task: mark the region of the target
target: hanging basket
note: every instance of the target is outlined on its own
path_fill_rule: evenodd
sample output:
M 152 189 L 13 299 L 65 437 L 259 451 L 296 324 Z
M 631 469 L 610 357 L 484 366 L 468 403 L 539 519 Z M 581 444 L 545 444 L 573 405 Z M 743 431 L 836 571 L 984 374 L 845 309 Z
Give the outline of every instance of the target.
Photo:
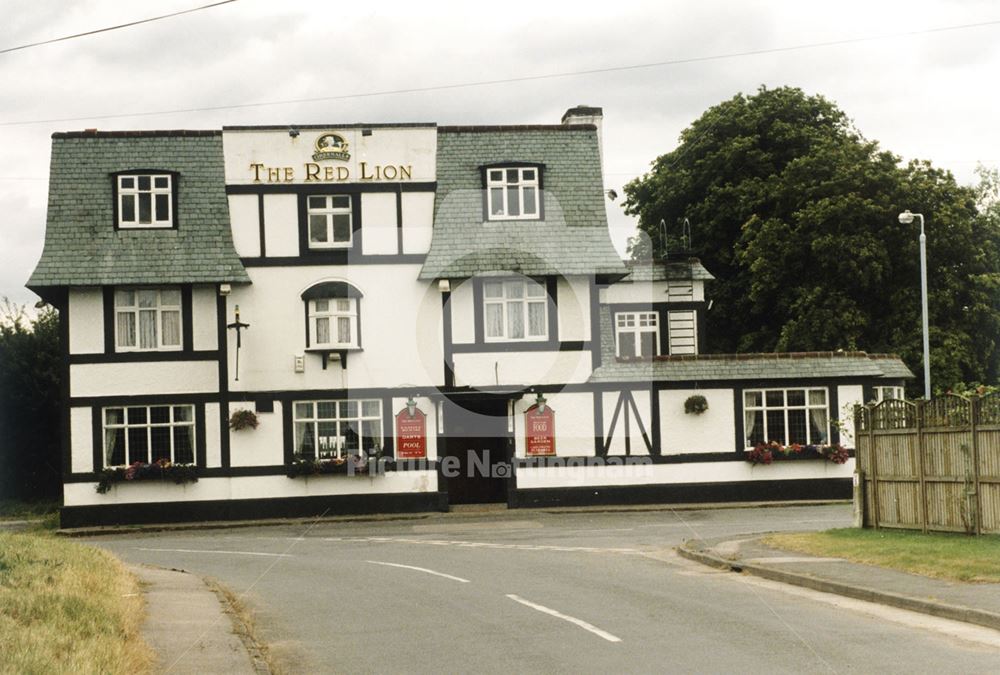
M 706 398 L 702 395 L 692 395 L 685 400 L 684 405 L 685 413 L 699 415 L 707 411 L 709 406 Z

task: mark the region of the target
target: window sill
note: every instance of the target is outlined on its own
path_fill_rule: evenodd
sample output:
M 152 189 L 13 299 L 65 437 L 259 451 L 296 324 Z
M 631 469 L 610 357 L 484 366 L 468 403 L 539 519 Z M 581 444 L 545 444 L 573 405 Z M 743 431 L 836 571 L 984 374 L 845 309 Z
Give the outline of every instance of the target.
M 360 347 L 311 347 L 304 350 L 308 353 L 317 354 L 322 357 L 322 366 L 323 370 L 328 369 L 329 362 L 333 357 L 340 361 L 341 369 L 346 371 L 347 365 L 348 354 L 352 352 L 361 352 L 364 350 Z

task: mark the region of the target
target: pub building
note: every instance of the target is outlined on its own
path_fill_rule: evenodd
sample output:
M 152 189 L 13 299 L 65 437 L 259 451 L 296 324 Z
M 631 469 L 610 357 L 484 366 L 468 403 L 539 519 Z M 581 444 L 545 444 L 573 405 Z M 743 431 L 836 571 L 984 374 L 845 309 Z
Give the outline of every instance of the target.
M 50 189 L 44 252 L 27 286 L 59 310 L 63 359 L 63 527 L 101 524 L 443 510 L 454 504 L 497 502 L 511 507 L 848 497 L 854 464 L 826 461 L 821 448 L 854 442 L 849 409 L 858 402 L 899 395 L 911 373 L 897 357 L 862 353 L 705 355 L 706 283 L 713 278 L 698 260 L 679 255 L 649 264 L 623 263 L 609 239 L 602 171 L 601 108 L 576 107 L 558 125 L 440 126 L 431 123 L 240 126 L 207 131 L 96 131 L 54 133 L 52 140 Z M 768 441 L 805 450 L 765 465 L 747 462 L 748 450 Z

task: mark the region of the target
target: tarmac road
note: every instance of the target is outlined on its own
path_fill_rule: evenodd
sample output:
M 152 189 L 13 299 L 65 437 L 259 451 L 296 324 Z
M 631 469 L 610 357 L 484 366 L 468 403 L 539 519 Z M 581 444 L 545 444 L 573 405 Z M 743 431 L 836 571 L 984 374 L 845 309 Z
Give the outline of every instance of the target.
M 850 525 L 849 505 L 709 510 L 552 513 L 520 510 L 473 514 L 438 514 L 419 520 L 332 523 L 106 536 L 90 540 L 129 561 L 183 569 L 219 579 L 256 611 L 257 630 L 287 672 L 539 672 L 552 673 L 613 672 L 799 673 L 808 672 L 995 672 L 1000 669 L 1000 634 L 983 628 L 967 634 L 949 622 L 852 601 L 827 602 L 822 594 L 715 570 L 678 558 L 671 549 L 684 540 L 775 530 L 823 529 Z

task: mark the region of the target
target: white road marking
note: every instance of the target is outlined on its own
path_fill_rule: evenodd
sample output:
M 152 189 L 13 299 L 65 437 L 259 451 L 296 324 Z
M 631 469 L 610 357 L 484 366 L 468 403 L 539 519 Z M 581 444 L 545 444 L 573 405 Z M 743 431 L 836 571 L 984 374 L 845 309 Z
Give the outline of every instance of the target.
M 319 539 L 323 541 L 353 543 L 361 542 L 380 543 L 394 543 L 418 545 L 443 546 L 449 546 L 469 548 L 485 548 L 511 550 L 608 553 L 631 555 L 642 555 L 643 551 L 631 548 L 611 548 L 576 546 L 565 546 L 526 544 L 504 544 L 489 542 L 479 542 L 459 540 L 421 539 L 401 537 L 326 537 Z
M 514 594 L 507 594 L 506 597 L 526 606 L 541 612 L 564 620 L 580 627 L 610 642 L 621 642 L 621 639 L 589 623 L 571 616 L 562 613 L 550 608 L 532 602 L 522 598 Z
M 425 568 L 401 564 L 386 562 L 369 560 L 365 562 L 373 564 L 401 568 L 408 569 L 422 572 L 445 578 L 464 583 L 470 583 L 469 580 L 459 577 L 439 572 Z
M 255 552 L 239 551 L 217 550 L 191 549 L 155 548 L 138 548 L 139 551 L 166 552 L 197 553 L 238 555 L 268 557 L 295 557 L 291 554 L 277 553 Z

